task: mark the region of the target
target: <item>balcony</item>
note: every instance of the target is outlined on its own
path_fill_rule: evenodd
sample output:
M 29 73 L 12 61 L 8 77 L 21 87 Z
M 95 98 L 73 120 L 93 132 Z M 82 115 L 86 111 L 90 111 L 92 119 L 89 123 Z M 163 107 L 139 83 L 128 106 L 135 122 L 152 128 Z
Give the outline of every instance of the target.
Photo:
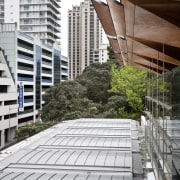
M 21 36 L 33 41 L 34 39 L 34 38 L 24 33 L 19 31 L 18 34 Z
M 33 51 L 33 47 L 26 45 L 22 43 L 19 43 L 18 41 L 18 46 L 24 49 L 28 50 Z
M 50 53 L 48 53 L 44 51 L 42 53 L 43 56 L 52 58 L 52 54 Z
M 12 85 L 13 83 L 13 82 L 12 78 L 6 77 L 0 77 L 0 85 Z
M 27 109 L 29 110 L 25 110 L 18 113 L 18 115 L 22 115 L 26 113 L 26 117 L 30 116 L 28 115 L 27 114 L 32 113 L 34 113 L 33 109 Z
M 19 54 L 18 53 L 18 58 L 27 60 L 32 61 L 33 61 L 35 60 L 31 57 L 25 55 Z
M 50 66 L 52 66 L 52 63 L 50 62 L 42 61 L 42 64 Z
M 25 97 L 24 102 L 25 103 L 32 103 L 33 102 L 33 98 L 30 98 L 26 99 Z
M 33 92 L 33 88 L 24 88 L 24 93 L 32 93 Z
M 68 71 L 64 70 L 61 70 L 61 74 L 68 74 Z
M 18 81 L 24 81 L 33 82 L 33 78 L 27 77 L 18 77 Z
M 47 70 L 42 70 L 42 72 L 43 74 L 52 75 L 52 72 Z
M 45 83 L 52 83 L 52 80 L 42 79 L 42 82 Z
M 56 33 L 60 33 L 60 29 L 54 24 L 52 22 L 48 21 L 48 26 L 52 31 Z
M 18 70 L 21 70 L 33 72 L 34 71 L 33 67 L 23 66 L 18 66 Z

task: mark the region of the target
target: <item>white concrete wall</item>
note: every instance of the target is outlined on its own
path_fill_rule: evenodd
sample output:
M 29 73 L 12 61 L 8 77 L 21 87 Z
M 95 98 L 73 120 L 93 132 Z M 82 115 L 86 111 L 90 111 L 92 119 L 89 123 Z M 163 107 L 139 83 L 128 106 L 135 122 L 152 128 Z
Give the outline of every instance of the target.
M 19 6 L 19 0 L 5 0 L 5 23 L 12 23 L 16 22 L 18 26 L 18 30 L 19 28 L 19 13 L 20 15 Z

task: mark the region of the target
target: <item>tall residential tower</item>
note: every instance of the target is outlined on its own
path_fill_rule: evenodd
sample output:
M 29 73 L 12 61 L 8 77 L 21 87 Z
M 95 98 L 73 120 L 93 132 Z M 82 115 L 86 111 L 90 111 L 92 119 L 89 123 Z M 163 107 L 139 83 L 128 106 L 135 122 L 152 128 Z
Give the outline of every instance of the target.
M 98 18 L 90 0 L 83 0 L 85 1 L 80 4 L 80 6 L 74 6 L 71 8 L 73 9 L 68 11 L 68 42 L 69 48 L 68 46 L 69 66 L 69 77 L 70 79 L 74 79 L 77 75 L 81 74 L 85 67 L 86 67 L 93 63 L 93 54 L 95 49 L 99 49 L 99 46 L 102 42 L 102 30 L 99 19 Z
M 52 45 L 55 41 L 60 39 L 60 22 L 59 24 L 60 18 L 60 4 L 61 0 L 10 0 L 12 1 L 6 0 L 0 0 L 0 24 L 1 22 L 8 23 L 12 23 L 16 22 L 18 26 L 18 29 L 27 34 L 31 36 L 38 36 L 41 40 L 42 42 L 47 44 Z

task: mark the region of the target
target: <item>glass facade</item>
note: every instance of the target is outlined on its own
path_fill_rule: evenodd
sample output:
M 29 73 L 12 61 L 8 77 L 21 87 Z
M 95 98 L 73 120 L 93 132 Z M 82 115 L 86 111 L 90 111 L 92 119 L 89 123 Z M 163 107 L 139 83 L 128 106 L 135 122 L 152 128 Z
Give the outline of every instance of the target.
M 56 50 L 54 50 L 54 84 L 59 83 L 60 83 L 61 79 L 60 76 L 61 78 L 60 72 L 61 68 L 61 64 L 59 63 L 61 63 L 60 58 L 61 58 L 61 54 L 60 51 Z
M 180 67 L 177 67 L 170 72 L 155 76 L 155 75 L 150 74 L 147 82 L 146 111 L 146 116 L 147 122 L 145 132 L 145 138 L 147 145 L 147 147 L 152 164 L 155 174 L 158 180 L 164 180 L 175 179 L 173 180 L 179 179 L 180 159 Z
M 36 46 L 36 110 L 41 109 L 41 47 L 37 45 Z

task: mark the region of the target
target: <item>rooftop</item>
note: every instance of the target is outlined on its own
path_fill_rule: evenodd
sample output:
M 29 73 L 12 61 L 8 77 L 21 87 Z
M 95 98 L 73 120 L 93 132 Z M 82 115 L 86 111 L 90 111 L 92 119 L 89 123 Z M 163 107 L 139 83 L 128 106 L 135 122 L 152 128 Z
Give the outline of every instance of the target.
M 124 119 L 78 119 L 61 123 L 14 146 L 3 151 L 0 157 L 1 158 L 0 165 L 0 180 L 7 180 L 11 179 L 18 180 L 35 180 L 33 179 L 44 180 L 48 179 L 52 180 L 56 179 L 61 180 L 130 180 L 139 180 L 143 179 L 143 169 L 138 136 L 138 132 L 139 126 L 137 122 L 132 120 Z M 6 158 L 2 155 L 8 154 Z

